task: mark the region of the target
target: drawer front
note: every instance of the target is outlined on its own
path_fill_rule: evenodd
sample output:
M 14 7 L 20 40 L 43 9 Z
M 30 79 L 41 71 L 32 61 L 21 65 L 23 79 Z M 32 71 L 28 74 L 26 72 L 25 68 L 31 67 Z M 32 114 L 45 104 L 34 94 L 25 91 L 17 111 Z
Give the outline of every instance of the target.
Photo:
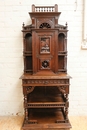
M 44 85 L 49 86 L 60 86 L 67 85 L 65 86 L 69 85 L 69 79 L 24 79 L 23 81 L 22 79 L 23 86 L 40 86 Z
M 67 93 L 68 95 L 69 91 L 69 79 L 23 79 L 22 81 L 22 85 L 24 89 L 24 93 L 26 93 L 26 91 L 32 91 L 33 90 L 35 86 L 49 86 L 47 87 L 51 86 L 55 86 L 53 87 L 58 86 L 59 90 L 63 93 Z

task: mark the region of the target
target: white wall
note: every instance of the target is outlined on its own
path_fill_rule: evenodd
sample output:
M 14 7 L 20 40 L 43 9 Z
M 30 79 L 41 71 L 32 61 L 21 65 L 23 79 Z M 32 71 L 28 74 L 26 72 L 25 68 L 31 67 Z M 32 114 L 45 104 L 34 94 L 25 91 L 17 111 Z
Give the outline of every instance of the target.
M 59 12 L 62 12 L 60 17 L 59 19 L 59 23 L 65 25 L 66 21 L 68 24 L 68 30 L 69 28 L 68 37 L 68 72 L 72 77 L 71 82 L 69 99 L 70 103 L 69 111 L 69 115 L 87 115 L 87 63 L 87 50 L 81 50 L 82 35 L 83 21 L 83 0 L 77 0 L 77 4 L 76 5 L 76 0 L 49 0 L 45 1 L 37 0 L 0 0 L 0 115 L 22 115 L 23 113 L 23 96 L 22 91 L 21 80 L 18 78 L 22 75 L 23 71 L 23 65 L 22 46 L 23 42 L 22 41 L 22 31 L 21 33 L 22 27 L 22 23 L 25 22 L 25 24 L 30 24 L 30 18 L 28 14 L 31 10 L 31 6 L 32 4 L 39 5 L 51 5 L 58 4 L 58 8 Z

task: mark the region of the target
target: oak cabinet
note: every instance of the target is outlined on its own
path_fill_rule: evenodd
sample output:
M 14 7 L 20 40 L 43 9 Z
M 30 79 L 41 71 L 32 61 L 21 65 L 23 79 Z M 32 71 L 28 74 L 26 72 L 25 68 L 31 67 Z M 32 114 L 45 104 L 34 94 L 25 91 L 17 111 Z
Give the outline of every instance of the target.
M 22 81 L 23 92 L 24 98 L 24 121 L 22 127 L 23 130 L 27 130 L 48 129 L 69 130 L 70 130 L 71 126 L 71 125 L 68 118 L 68 112 L 69 102 L 68 98 L 70 83 L 70 77 L 67 73 L 67 32 L 68 32 L 67 28 L 67 24 L 64 26 L 59 24 L 58 21 L 61 12 L 58 12 L 58 5 L 55 4 L 54 6 L 38 6 L 32 5 L 32 12 L 28 12 L 31 18 L 32 23 L 31 24 L 26 26 L 23 24 L 23 30 L 22 28 L 23 36 L 23 46 L 24 68 L 24 73 L 21 77 Z

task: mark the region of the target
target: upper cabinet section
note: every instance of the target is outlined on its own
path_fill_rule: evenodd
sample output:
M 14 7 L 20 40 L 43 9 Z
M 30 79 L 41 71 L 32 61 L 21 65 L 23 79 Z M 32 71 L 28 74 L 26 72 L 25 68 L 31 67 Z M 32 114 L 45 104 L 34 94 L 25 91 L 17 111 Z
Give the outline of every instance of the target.
M 23 24 L 22 28 L 23 36 L 23 47 L 24 65 L 24 72 L 26 73 L 35 74 L 41 71 L 41 72 L 45 72 L 50 73 L 50 71 L 53 73 L 67 72 L 67 30 L 67 23 L 65 26 L 61 25 L 58 23 L 58 19 L 61 13 L 59 12 L 58 11 L 58 5 L 55 4 L 54 6 L 38 6 L 32 5 L 32 12 L 29 12 L 31 19 L 31 24 L 26 26 Z
M 33 28 L 40 29 L 40 28 L 43 29 L 47 28 L 45 29 L 50 28 L 48 29 L 52 28 L 50 29 L 57 27 L 58 27 L 58 20 L 60 13 L 59 11 L 58 13 L 58 5 L 57 4 L 54 6 L 41 6 L 43 7 L 39 6 L 32 5 L 32 12 L 29 13 L 31 17 L 32 21 L 32 24 Z

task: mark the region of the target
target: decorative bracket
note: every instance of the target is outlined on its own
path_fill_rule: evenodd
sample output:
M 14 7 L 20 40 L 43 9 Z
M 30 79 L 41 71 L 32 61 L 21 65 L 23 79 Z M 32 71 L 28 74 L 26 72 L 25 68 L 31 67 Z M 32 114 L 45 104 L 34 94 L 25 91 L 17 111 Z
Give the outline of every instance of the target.
M 60 86 L 58 87 L 60 91 L 61 92 L 64 94 L 66 91 L 66 86 Z
M 35 86 L 30 86 L 26 88 L 27 93 L 30 93 L 34 90 Z

